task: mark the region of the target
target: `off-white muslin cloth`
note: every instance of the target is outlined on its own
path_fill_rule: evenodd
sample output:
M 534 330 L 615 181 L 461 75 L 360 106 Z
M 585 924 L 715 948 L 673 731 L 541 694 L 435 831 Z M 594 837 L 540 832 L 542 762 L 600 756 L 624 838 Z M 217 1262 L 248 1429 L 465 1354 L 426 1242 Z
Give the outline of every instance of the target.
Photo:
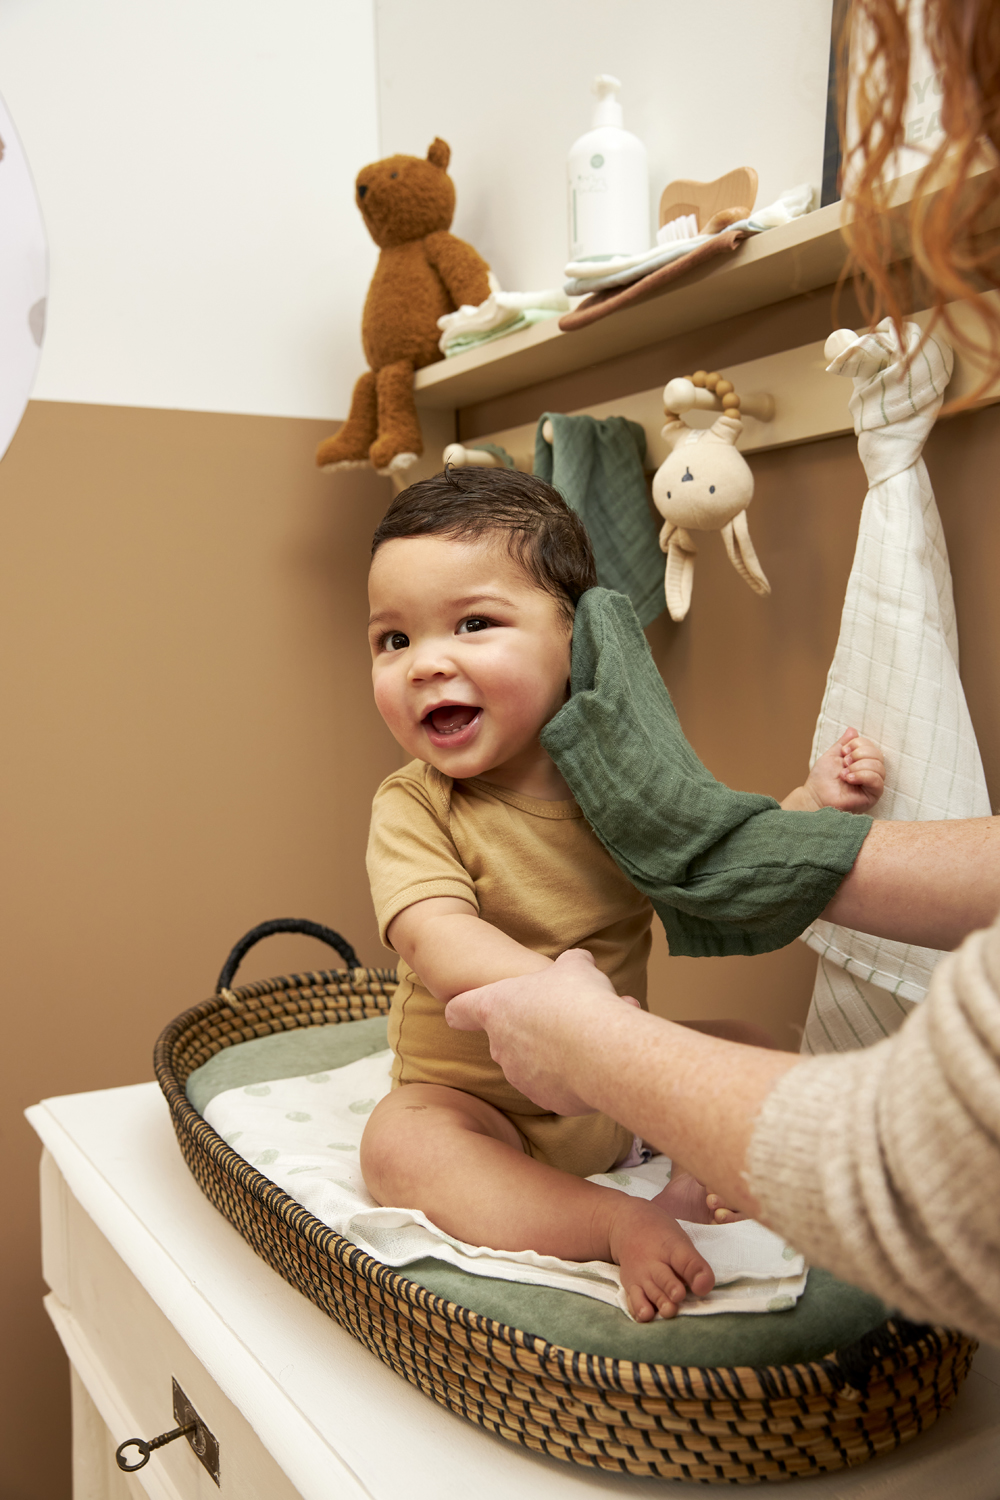
M 205 1109 L 205 1119 L 244 1157 L 323 1222 L 386 1264 L 399 1268 L 429 1256 L 475 1275 L 558 1288 L 601 1300 L 630 1314 L 617 1265 L 598 1261 L 577 1263 L 529 1251 L 505 1252 L 474 1246 L 446 1234 L 418 1210 L 378 1206 L 366 1189 L 359 1163 L 361 1138 L 368 1114 L 391 1089 L 391 1055 L 388 1050 L 322 1073 L 232 1088 L 213 1097 Z M 762 1225 L 748 1219 L 727 1225 L 683 1225 L 716 1274 L 716 1287 L 704 1297 L 689 1296 L 679 1309 L 681 1315 L 782 1311 L 793 1307 L 805 1288 L 808 1271 L 801 1255 Z M 670 1178 L 671 1163 L 660 1155 L 643 1166 L 596 1175 L 591 1182 L 652 1200 Z
M 991 810 L 979 751 L 959 674 L 959 653 L 949 561 L 939 514 L 921 452 L 940 408 L 953 366 L 953 351 L 940 335 L 931 336 L 906 367 L 922 336 L 917 324 L 904 324 L 905 351 L 889 319 L 859 338 L 828 366 L 829 373 L 854 377 L 850 407 L 869 484 L 836 647 L 813 743 L 812 759 L 831 745 L 850 724 L 882 746 L 887 766 L 886 789 L 874 815 L 883 819 L 929 820 L 986 816 Z M 913 1005 L 924 998 L 939 951 L 877 939 L 817 919 L 802 937 L 821 957 L 801 1050 L 812 1053 L 850 1050 L 877 1042 L 898 1028 Z

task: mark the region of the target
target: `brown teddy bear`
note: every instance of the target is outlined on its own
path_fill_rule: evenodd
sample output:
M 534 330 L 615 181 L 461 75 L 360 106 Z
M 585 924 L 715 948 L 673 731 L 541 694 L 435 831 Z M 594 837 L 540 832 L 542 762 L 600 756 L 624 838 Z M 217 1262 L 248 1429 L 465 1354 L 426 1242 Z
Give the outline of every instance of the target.
M 356 200 L 369 232 L 381 251 L 365 304 L 362 322 L 363 347 L 371 368 L 355 384 L 349 416 L 341 429 L 317 448 L 316 464 L 324 469 L 370 463 L 381 473 L 397 472 L 410 466 L 423 451 L 413 394 L 413 371 L 440 359 L 438 318 L 464 304 L 478 305 L 489 296 L 488 266 L 471 246 L 448 232 L 455 208 L 455 189 L 446 169 L 450 159 L 450 146 L 436 137 L 424 159 L 399 154 L 362 168 L 356 180 Z

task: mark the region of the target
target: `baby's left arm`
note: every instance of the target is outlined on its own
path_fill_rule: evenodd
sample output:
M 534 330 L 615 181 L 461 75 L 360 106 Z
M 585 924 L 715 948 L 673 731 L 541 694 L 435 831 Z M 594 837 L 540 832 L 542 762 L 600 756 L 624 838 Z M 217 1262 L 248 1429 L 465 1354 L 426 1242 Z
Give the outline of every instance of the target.
M 855 813 L 870 811 L 881 797 L 884 788 L 885 766 L 880 748 L 872 741 L 858 734 L 856 729 L 848 728 L 837 742 L 815 761 L 804 785 L 793 790 L 780 804 L 785 810 L 817 810 L 823 806 Z

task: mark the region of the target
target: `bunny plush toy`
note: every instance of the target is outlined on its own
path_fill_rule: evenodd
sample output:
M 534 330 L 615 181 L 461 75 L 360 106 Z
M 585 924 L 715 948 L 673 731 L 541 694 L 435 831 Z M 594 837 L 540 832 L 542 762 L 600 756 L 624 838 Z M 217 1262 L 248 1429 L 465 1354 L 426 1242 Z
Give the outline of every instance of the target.
M 739 417 L 723 413 L 708 430 L 694 430 L 668 411 L 668 422 L 661 431 L 671 451 L 654 476 L 652 491 L 654 503 L 665 521 L 659 537 L 661 549 L 666 553 L 665 592 L 670 617 L 677 622 L 686 617 L 691 601 L 696 547 L 689 531 L 720 531 L 732 565 L 756 593 L 770 594 L 770 586 L 758 562 L 749 534 L 746 511 L 753 497 L 754 487 L 752 472 L 735 445 L 743 430 Z

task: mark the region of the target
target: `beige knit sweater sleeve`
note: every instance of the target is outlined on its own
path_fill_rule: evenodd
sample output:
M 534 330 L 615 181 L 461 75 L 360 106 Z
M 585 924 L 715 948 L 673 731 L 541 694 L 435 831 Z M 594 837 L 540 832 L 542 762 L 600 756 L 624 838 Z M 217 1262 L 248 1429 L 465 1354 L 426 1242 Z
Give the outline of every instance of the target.
M 992 928 L 972 935 L 936 968 L 928 996 L 896 1035 L 865 1051 L 810 1058 L 784 1075 L 763 1104 L 748 1152 L 748 1183 L 762 1207 L 761 1218 L 791 1241 L 810 1261 L 876 1294 L 914 1320 L 951 1325 L 1000 1346 L 1000 918 Z

